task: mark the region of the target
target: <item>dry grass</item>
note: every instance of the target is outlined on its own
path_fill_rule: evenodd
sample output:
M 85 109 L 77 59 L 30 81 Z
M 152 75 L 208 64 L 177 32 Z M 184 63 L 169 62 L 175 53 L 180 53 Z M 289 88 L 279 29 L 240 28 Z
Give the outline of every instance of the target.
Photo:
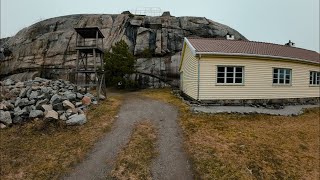
M 15 126 L 11 128 L 0 131 L 0 138 L 1 166 L 0 171 L 1 179 L 57 179 L 66 172 L 74 165 L 84 158 L 86 154 L 94 144 L 105 132 L 109 130 L 114 121 L 114 117 L 119 109 L 122 99 L 121 96 L 112 97 L 105 101 L 101 101 L 101 104 L 90 109 L 87 115 L 88 121 L 84 126 L 68 127 L 62 124 L 49 124 L 39 120 L 37 121 L 20 126 Z
M 151 168 L 150 170 L 152 158 L 156 156 L 156 131 L 153 125 L 149 122 L 142 122 L 137 124 L 135 128 L 131 137 L 130 141 L 127 146 L 124 150 L 120 152 L 115 168 L 111 174 L 112 178 L 116 179 L 125 180 L 129 179 L 133 180 L 144 179 L 151 179 Z
M 189 111 L 189 107 L 180 100 L 172 95 L 169 90 L 149 90 L 143 92 L 143 95 L 173 104 L 180 108 L 180 124 L 184 132 L 186 139 L 185 145 L 193 163 L 194 170 L 198 179 L 319 179 L 319 140 L 320 108 L 311 109 L 306 111 L 303 115 L 295 117 L 272 116 L 266 115 L 239 115 L 219 114 L 215 115 L 201 114 L 194 114 Z

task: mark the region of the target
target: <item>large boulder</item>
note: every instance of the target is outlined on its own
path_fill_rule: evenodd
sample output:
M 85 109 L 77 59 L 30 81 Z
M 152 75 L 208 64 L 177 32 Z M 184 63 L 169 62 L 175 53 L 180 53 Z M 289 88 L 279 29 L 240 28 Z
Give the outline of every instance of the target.
M 85 96 L 81 99 L 83 100 L 81 101 L 83 105 L 87 105 L 87 106 L 91 104 L 92 102 L 91 98 L 87 96 Z
M 27 109 L 25 108 L 21 109 L 20 107 L 16 107 L 14 110 L 14 115 L 15 117 L 19 116 L 20 117 L 25 117 L 29 115 L 29 113 Z
M 66 91 L 64 94 L 64 97 L 69 100 L 75 100 L 77 97 L 76 93 L 74 93 L 70 91 Z
M 50 111 L 46 111 L 45 114 L 45 120 L 50 121 L 55 121 L 59 119 L 58 117 L 58 113 L 57 112 L 53 110 L 48 110 Z
M 67 125 L 84 125 L 82 124 L 86 123 L 87 120 L 85 115 L 83 114 L 76 114 L 71 116 L 70 116 L 68 120 L 66 122 Z
M 36 91 L 32 91 L 29 98 L 29 99 L 33 100 L 31 99 L 37 99 L 39 95 L 40 94 Z
M 147 28 L 141 27 L 140 26 L 137 32 L 136 44 L 134 52 L 135 56 L 136 55 L 143 53 L 144 50 L 150 50 L 150 44 L 149 42 L 152 31 L 152 30 Z
M 14 109 L 14 105 L 7 101 L 2 101 L 0 104 L 0 110 L 5 110 L 3 111 L 12 110 Z
M 44 113 L 40 110 L 31 110 L 29 116 L 29 118 L 33 118 L 42 117 Z
M 1 47 L 5 47 L 10 53 L 4 53 L 4 61 L 0 60 L 0 78 L 16 72 L 20 72 L 19 78 L 27 77 L 27 74 L 20 74 L 28 72 L 28 76 L 32 77 L 41 69 L 41 74 L 48 78 L 59 78 L 66 79 L 70 77 L 70 71 L 75 68 L 76 53 L 70 55 L 70 52 L 75 52 L 76 34 L 73 27 L 86 27 L 95 26 L 99 27 L 105 37 L 103 46 L 103 50 L 110 51 L 112 46 L 118 41 L 123 40 L 129 45 L 129 49 L 138 57 L 143 56 L 144 50 L 149 50 L 154 57 L 148 59 L 148 61 L 158 61 L 159 57 L 166 59 L 165 66 L 161 71 L 157 65 L 155 70 L 163 72 L 159 74 L 144 74 L 143 79 L 149 79 L 147 83 L 149 85 L 150 76 L 162 80 L 170 81 L 178 79 L 178 70 L 176 62 L 172 62 L 172 57 L 181 52 L 183 38 L 191 36 L 198 37 L 222 38 L 228 33 L 234 35 L 236 40 L 247 39 L 235 30 L 227 26 L 203 17 L 173 17 L 170 13 L 166 12 L 161 16 L 154 17 L 134 15 L 127 13 L 115 15 L 105 14 L 85 14 L 64 16 L 49 19 L 39 22 L 21 30 L 15 36 L 4 39 L 0 39 Z M 146 62 L 139 65 L 146 68 L 151 63 Z M 168 74 L 169 71 L 174 73 L 175 77 Z M 13 83 L 8 81 L 7 84 Z
M 35 104 L 35 100 L 34 99 L 30 100 L 27 98 L 20 98 L 18 97 L 15 103 L 15 107 L 25 107 L 26 106 Z
M 8 125 L 12 124 L 12 121 L 11 116 L 9 111 L 4 111 L 0 110 L 0 122 L 1 122 Z
M 66 100 L 64 100 L 62 103 L 65 108 L 68 109 L 73 109 L 71 110 L 75 109 L 74 103 L 73 105 L 70 101 Z
M 50 102 L 51 104 L 55 104 L 59 103 L 63 101 L 63 97 L 61 95 L 55 94 L 51 97 Z
M 50 104 L 43 104 L 42 106 L 41 104 L 41 109 L 45 112 L 53 110 L 53 106 Z
M 10 79 L 6 79 L 4 82 L 4 85 L 7 86 L 13 85 L 16 83 L 14 81 L 9 78 Z

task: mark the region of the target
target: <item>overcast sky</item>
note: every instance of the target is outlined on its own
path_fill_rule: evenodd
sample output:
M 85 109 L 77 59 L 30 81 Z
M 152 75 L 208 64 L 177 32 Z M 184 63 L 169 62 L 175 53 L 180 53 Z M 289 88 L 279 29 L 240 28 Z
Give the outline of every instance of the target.
M 195 16 L 204 17 L 227 25 L 237 30 L 250 40 L 276 43 L 281 44 L 286 43 L 289 39 L 296 43 L 296 46 L 312 50 L 319 51 L 319 0 L 223 0 L 198 0 L 194 1 L 188 0 L 136 0 L 138 1 L 128 0 L 115 1 L 107 0 L 1 0 L 1 38 L 14 35 L 23 28 L 31 25 L 37 21 L 53 17 L 72 14 L 102 13 L 107 14 L 120 13 L 125 10 L 129 10 L 146 7 L 159 7 L 163 11 L 171 11 L 171 15 L 176 16 Z

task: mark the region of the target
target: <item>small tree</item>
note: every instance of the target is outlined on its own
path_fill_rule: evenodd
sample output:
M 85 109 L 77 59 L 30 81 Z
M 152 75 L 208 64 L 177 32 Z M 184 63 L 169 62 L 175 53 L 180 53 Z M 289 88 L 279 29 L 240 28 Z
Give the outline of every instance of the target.
M 135 65 L 135 58 L 131 52 L 129 51 L 129 47 L 123 39 L 115 44 L 115 46 L 112 46 L 112 52 L 106 52 L 104 60 L 105 60 L 106 82 L 108 86 L 112 86 L 116 85 L 120 82 L 122 83 L 123 87 L 125 87 L 127 83 L 132 83 L 129 79 L 130 75 L 135 72 L 134 63 Z

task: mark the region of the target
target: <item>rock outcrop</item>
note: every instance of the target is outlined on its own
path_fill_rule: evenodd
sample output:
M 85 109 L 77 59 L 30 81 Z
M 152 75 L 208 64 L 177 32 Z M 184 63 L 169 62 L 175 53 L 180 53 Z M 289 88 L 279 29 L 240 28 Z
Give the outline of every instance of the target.
M 172 17 L 168 11 L 162 16 L 153 17 L 149 16 L 139 16 L 126 13 L 115 15 L 102 14 L 80 15 L 72 15 L 48 19 L 37 23 L 21 30 L 13 37 L 0 40 L 1 50 L 0 59 L 0 74 L 2 78 L 9 75 L 20 73 L 29 72 L 38 73 L 47 78 L 62 78 L 67 79 L 74 66 L 76 57 L 75 48 L 76 35 L 73 27 L 88 27 L 96 26 L 100 28 L 105 37 L 103 47 L 106 51 L 110 51 L 111 47 L 118 41 L 123 40 L 129 45 L 130 49 L 136 56 L 141 58 L 137 60 L 137 67 L 138 73 L 135 78 L 151 86 L 156 82 L 173 80 L 178 78 L 178 73 L 179 59 L 182 46 L 183 38 L 193 36 L 201 37 L 222 38 L 228 33 L 234 35 L 236 39 L 247 39 L 235 30 L 227 26 L 202 17 Z M 143 51 L 148 50 L 154 56 L 151 58 L 143 58 Z

